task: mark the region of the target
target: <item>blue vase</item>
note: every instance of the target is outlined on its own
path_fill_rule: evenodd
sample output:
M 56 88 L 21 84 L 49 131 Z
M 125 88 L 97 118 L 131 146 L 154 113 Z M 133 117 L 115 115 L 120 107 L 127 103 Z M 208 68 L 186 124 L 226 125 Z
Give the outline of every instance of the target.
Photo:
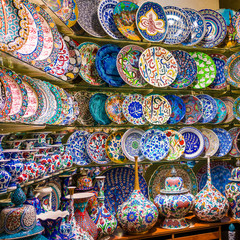
M 4 166 L 0 164 L 0 193 L 2 193 L 6 192 L 11 179 L 11 175 L 6 171 L 4 170 Z

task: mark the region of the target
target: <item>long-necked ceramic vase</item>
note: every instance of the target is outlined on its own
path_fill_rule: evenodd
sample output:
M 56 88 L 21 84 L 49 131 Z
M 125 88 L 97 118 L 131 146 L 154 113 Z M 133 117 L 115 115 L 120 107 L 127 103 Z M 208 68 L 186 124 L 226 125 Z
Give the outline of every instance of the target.
M 139 185 L 138 166 L 138 157 L 135 157 L 135 179 L 134 190 L 126 202 L 122 203 L 118 208 L 116 216 L 119 223 L 123 230 L 131 234 L 140 234 L 148 231 L 154 226 L 157 221 L 158 217 L 158 210 L 156 206 L 152 202 L 145 198 L 145 196 L 141 193 Z
M 240 161 L 238 158 L 236 165 L 237 167 L 232 170 L 231 174 L 231 178 L 228 180 L 232 181 L 226 185 L 225 190 L 226 198 L 228 199 L 230 206 L 232 214 L 232 217 L 237 220 L 240 220 Z
M 229 205 L 227 199 L 215 188 L 211 182 L 210 163 L 210 157 L 208 157 L 207 164 L 208 164 L 207 175 L 207 182 L 203 189 L 195 196 L 195 206 L 194 211 L 196 216 L 201 220 L 207 222 L 213 222 L 221 220 L 227 213 L 228 211 Z
M 99 233 L 99 237 L 102 237 L 106 235 L 110 235 L 114 233 L 114 232 L 117 227 L 117 220 L 106 208 L 104 202 L 105 197 L 104 194 L 104 188 L 105 176 L 98 176 L 94 179 L 96 179 L 98 186 L 98 205 L 97 209 L 93 212 L 91 216 L 98 228 Z

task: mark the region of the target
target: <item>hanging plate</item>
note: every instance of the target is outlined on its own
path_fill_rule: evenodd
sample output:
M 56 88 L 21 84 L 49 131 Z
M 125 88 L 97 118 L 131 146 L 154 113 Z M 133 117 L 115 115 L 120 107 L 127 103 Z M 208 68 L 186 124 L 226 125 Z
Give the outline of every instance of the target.
M 230 134 L 232 141 L 232 147 L 229 153 L 230 156 L 236 157 L 240 157 L 240 151 L 239 151 L 237 146 L 237 142 L 236 140 L 238 135 L 240 131 L 240 128 L 238 127 L 233 127 L 235 128 L 230 128 L 232 129 L 228 130 L 229 135 Z
M 240 97 L 239 97 L 235 99 L 233 106 L 233 113 L 235 117 L 239 122 L 240 120 Z
M 225 104 L 227 108 L 227 116 L 225 120 L 224 119 L 223 123 L 228 123 L 234 120 L 233 108 L 234 100 L 232 97 L 228 96 L 224 97 L 219 98 L 225 103 Z
M 218 124 L 219 123 L 223 122 L 227 115 L 227 108 L 225 104 L 221 99 L 215 98 L 215 100 L 217 104 L 217 113 L 215 117 L 210 123 Z
M 235 39 L 233 40 L 236 40 L 239 44 L 240 42 L 240 11 L 238 11 L 233 15 L 232 20 L 232 24 L 235 31 L 234 30 L 235 35 Z

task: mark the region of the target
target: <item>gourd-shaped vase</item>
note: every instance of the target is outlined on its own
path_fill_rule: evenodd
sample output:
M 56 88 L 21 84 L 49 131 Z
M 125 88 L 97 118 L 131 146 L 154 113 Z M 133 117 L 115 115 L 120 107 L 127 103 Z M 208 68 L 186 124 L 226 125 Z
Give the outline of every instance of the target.
M 189 211 L 193 206 L 194 202 L 194 197 L 190 192 L 189 194 L 189 189 L 183 189 L 183 179 L 176 176 L 176 171 L 174 167 L 171 172 L 172 176 L 165 179 L 165 189 L 160 190 L 160 194 L 155 197 L 154 202 L 157 207 L 159 211 L 160 215 L 164 216 L 165 218 L 162 224 L 162 228 L 173 229 L 180 229 L 185 228 L 189 226 L 185 218 L 185 217 Z
M 231 178 L 228 180 L 232 181 L 226 185 L 225 190 L 225 194 L 227 199 L 228 199 L 232 213 L 233 216 L 232 217 L 237 220 L 240 220 L 240 162 L 238 158 L 236 165 L 237 167 L 233 169 L 231 174 Z
M 207 164 L 208 164 L 207 169 L 207 182 L 203 189 L 195 196 L 195 207 L 194 211 L 196 215 L 200 220 L 208 222 L 213 222 L 221 220 L 227 213 L 228 211 L 229 205 L 227 199 L 213 186 L 211 182 L 210 163 L 210 157 L 208 157 Z
M 99 237 L 102 237 L 106 235 L 110 235 L 114 233 L 114 232 L 117 227 L 117 221 L 115 217 L 106 209 L 104 202 L 105 197 L 104 194 L 104 186 L 105 176 L 99 176 L 95 178 L 97 182 L 98 186 L 98 208 L 93 212 L 91 216 L 98 228 L 99 233 Z
M 156 206 L 152 202 L 145 198 L 145 196 L 141 193 L 139 185 L 138 166 L 138 161 L 136 156 L 135 158 L 135 179 L 134 190 L 130 196 L 127 201 L 118 206 L 117 214 L 117 218 L 118 222 L 124 231 L 133 234 L 140 234 L 148 231 L 154 226 L 157 221 L 158 217 L 158 211 Z

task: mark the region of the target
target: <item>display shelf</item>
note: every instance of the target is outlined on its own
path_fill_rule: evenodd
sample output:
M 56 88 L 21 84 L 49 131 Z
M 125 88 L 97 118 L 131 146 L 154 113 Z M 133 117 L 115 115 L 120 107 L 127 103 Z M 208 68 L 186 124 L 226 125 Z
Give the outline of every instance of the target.
M 45 129 L 45 125 L 34 125 L 21 123 L 7 122 L 0 122 L 0 133 L 8 133 L 29 131 L 35 130 L 36 131 L 40 131 Z

